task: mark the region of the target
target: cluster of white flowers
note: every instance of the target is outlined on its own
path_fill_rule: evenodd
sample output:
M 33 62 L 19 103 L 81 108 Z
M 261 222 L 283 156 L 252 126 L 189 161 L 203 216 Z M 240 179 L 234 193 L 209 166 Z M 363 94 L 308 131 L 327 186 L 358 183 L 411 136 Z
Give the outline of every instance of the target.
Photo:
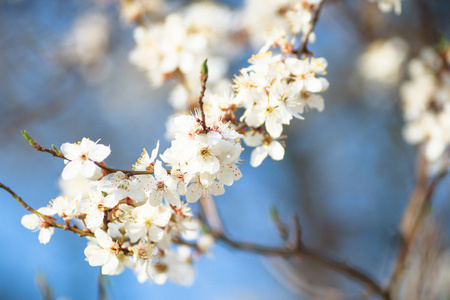
M 263 39 L 265 34 L 273 28 L 280 28 L 293 34 L 299 34 L 310 30 L 313 8 L 323 0 L 246 0 L 243 15 L 243 26 L 250 36 L 250 39 L 253 45 L 260 45 Z M 316 35 L 310 34 L 310 41 L 314 41 Z
M 211 71 L 209 75 L 209 90 L 214 89 L 215 84 L 221 87 L 230 83 L 223 78 L 228 68 L 228 61 L 225 57 L 230 58 L 230 54 L 234 52 L 228 41 L 232 38 L 234 30 L 231 11 L 223 5 L 206 2 L 191 4 L 180 11 L 169 14 L 162 23 L 153 23 L 150 27 L 138 26 L 133 33 L 136 43 L 136 47 L 130 54 L 130 61 L 146 72 L 152 84 L 157 87 L 173 78 L 178 80 L 177 86 L 173 90 L 172 94 L 169 98 L 172 105 L 176 110 L 186 112 L 197 102 L 200 87 L 198 79 L 198 68 L 206 57 L 208 59 Z
M 161 161 L 156 159 L 159 145 L 152 152 L 150 157 L 146 151 L 134 166 L 136 176 L 130 176 L 121 171 L 107 172 L 102 168 L 103 161 L 110 153 L 110 148 L 85 138 L 79 144 L 64 143 L 59 150 L 66 159 L 66 164 L 61 177 L 67 182 L 81 183 L 77 189 L 69 188 L 70 193 L 55 199 L 47 206 L 36 211 L 42 215 L 30 214 L 22 217 L 22 224 L 27 228 L 40 231 L 39 236 L 40 243 L 47 243 L 54 231 L 51 222 L 40 215 L 47 216 L 54 220 L 54 215 L 58 215 L 68 227 L 71 221 L 78 222 L 88 236 L 89 242 L 85 250 L 86 259 L 91 266 L 102 266 L 102 274 L 113 275 L 121 273 L 125 267 L 134 269 L 140 282 L 150 278 L 160 285 L 169 279 L 181 284 L 190 284 L 193 278 L 192 259 L 194 254 L 192 249 L 200 253 L 206 252 L 213 242 L 212 238 L 202 232 L 200 222 L 194 218 L 188 204 L 181 200 L 180 195 L 186 195 L 187 202 L 193 202 L 209 192 L 215 195 L 223 193 L 223 184 L 230 185 L 242 176 L 236 164 L 239 160 L 241 149 L 239 135 L 225 124 L 211 123 L 208 133 L 202 132 L 202 128 L 194 117 L 180 117 L 179 123 L 190 130 L 176 132 L 177 137 L 172 146 L 164 154 L 164 159 L 171 159 L 170 165 L 178 167 L 170 170 L 163 169 Z M 181 245 L 173 246 L 175 240 L 188 242 L 193 241 L 190 247 Z
M 208 125 L 207 130 L 203 128 L 200 117 L 188 116 L 179 116 L 175 120 L 177 130 L 173 134 L 175 138 L 172 142 L 171 147 L 165 151 L 161 158 L 171 166 L 173 175 L 178 183 L 178 190 L 183 196 L 185 193 L 187 202 L 195 202 L 204 194 L 208 191 L 213 195 L 220 195 L 224 193 L 224 185 L 232 185 L 234 181 L 240 179 L 242 175 L 237 165 L 240 159 L 240 154 L 243 150 L 240 141 L 241 135 L 234 130 L 230 128 L 229 123 L 225 124 L 212 118 L 205 119 Z
M 184 112 L 200 105 L 193 115 L 172 115 L 167 127 L 172 136 L 171 146 L 158 157 L 159 141 L 150 155 L 145 149 L 131 171 L 108 168 L 104 162 L 111 152 L 109 147 L 85 138 L 79 143 L 65 143 L 59 149 L 53 148 L 53 154 L 65 159 L 65 167 L 62 173 L 63 195 L 53 200 L 49 206 L 38 209 L 36 213 L 22 217 L 22 224 L 30 230 L 40 230 L 39 239 L 42 244 L 49 242 L 55 227 L 65 228 L 86 236 L 89 241 L 84 253 L 90 266 L 101 266 L 103 274 L 114 275 L 121 273 L 126 267 L 134 270 L 140 282 L 150 279 L 161 285 L 168 279 L 181 284 L 190 284 L 193 279 L 192 261 L 196 254 L 206 253 L 214 241 L 213 237 L 203 230 L 200 221 L 195 218 L 188 205 L 204 197 L 223 195 L 226 186 L 230 186 L 242 177 L 240 169 L 242 147 L 241 139 L 254 149 L 251 156 L 251 165 L 257 167 L 269 155 L 276 160 L 284 159 L 284 148 L 282 142 L 283 125 L 288 125 L 294 117 L 303 119 L 303 114 L 312 108 L 323 111 L 324 99 L 318 94 L 328 89 L 328 81 L 320 76 L 326 74 L 327 61 L 323 58 L 311 58 L 294 50 L 294 42 L 283 28 L 272 28 L 266 36 L 266 42 L 260 52 L 249 60 L 251 65 L 241 70 L 228 94 L 214 94 L 210 92 L 211 84 L 219 85 L 229 63 L 215 55 L 230 52 L 226 42 L 232 34 L 238 34 L 239 26 L 233 26 L 230 10 L 221 5 L 203 2 L 190 5 L 169 15 L 160 22 L 147 27 L 141 18 L 155 1 L 123 0 L 122 14 L 139 24 L 134 33 L 137 45 L 130 55 L 130 60 L 146 72 L 154 85 L 159 86 L 172 77 L 179 80 L 170 97 L 176 110 Z M 310 24 L 312 8 L 321 0 L 280 1 L 279 6 L 291 32 L 295 34 L 306 31 L 306 24 Z M 199 83 L 198 68 L 207 56 L 211 73 L 204 62 Z M 64 225 L 56 224 L 56 215 L 63 219 Z M 209 92 L 204 93 L 207 80 Z M 201 87 L 202 93 L 199 102 L 198 93 Z M 274 55 L 270 50 L 281 52 Z M 161 8 L 153 7 L 156 13 Z
M 409 64 L 409 71 L 411 79 L 403 84 L 400 91 L 403 104 L 404 116 L 406 123 L 404 130 L 404 136 L 407 141 L 412 144 L 424 144 L 425 150 L 425 155 L 428 161 L 432 163 L 436 162 L 448 167 L 448 148 L 450 144 L 450 50 L 448 47 L 439 53 L 430 48 L 423 49 L 419 57 L 412 60 Z
M 324 99 L 318 94 L 327 90 L 329 85 L 328 81 L 323 77 L 317 76 L 326 74 L 327 61 L 323 58 L 307 58 L 301 59 L 288 53 L 293 51 L 293 47 L 282 30 L 278 30 L 279 36 L 275 39 L 269 40 L 261 50 L 259 54 L 253 56 L 249 61 L 251 65 L 241 70 L 239 75 L 234 78 L 234 86 L 236 94 L 235 101 L 239 107 L 243 107 L 245 111 L 240 119 L 253 129 L 245 132 L 245 141 L 247 145 L 257 148 L 252 152 L 251 166 L 258 166 L 268 154 L 275 160 L 281 160 L 284 156 L 284 150 L 280 143 L 276 140 L 282 137 L 283 125 L 288 125 L 293 118 L 303 119 L 302 115 L 312 108 L 322 111 L 324 107 Z M 285 53 L 275 55 L 271 52 L 266 50 L 271 46 L 277 46 Z M 266 134 L 261 130 L 261 126 L 265 127 Z
M 400 15 L 402 10 L 402 3 L 401 5 L 402 0 L 368 0 L 371 2 L 376 2 L 380 11 L 381 11 L 384 13 L 388 13 L 394 10 L 395 14 Z

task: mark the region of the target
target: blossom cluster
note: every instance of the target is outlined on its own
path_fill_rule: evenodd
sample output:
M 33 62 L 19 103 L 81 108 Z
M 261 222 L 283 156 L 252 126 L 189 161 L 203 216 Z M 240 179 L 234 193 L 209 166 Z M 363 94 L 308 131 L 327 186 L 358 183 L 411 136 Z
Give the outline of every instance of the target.
M 142 14 L 151 13 L 144 1 L 129 0 L 122 3 L 123 16 L 140 24 L 134 32 L 137 45 L 130 55 L 131 62 L 145 70 L 154 85 L 158 87 L 172 78 L 179 79 L 169 98 L 178 113 L 170 117 L 167 127 L 172 139 L 170 147 L 159 155 L 159 141 L 150 154 L 146 149 L 130 171 L 108 168 L 104 161 L 111 152 L 109 147 L 85 138 L 79 143 L 64 143 L 59 149 L 53 148 L 54 155 L 65 159 L 65 167 L 61 175 L 63 195 L 53 200 L 49 205 L 23 217 L 22 224 L 32 230 L 39 230 L 39 242 L 48 243 L 56 227 L 69 229 L 87 237 L 88 244 L 84 252 L 90 266 L 101 266 L 103 274 L 117 275 L 127 268 L 133 269 L 140 282 L 150 279 L 161 285 L 168 279 L 181 284 L 190 284 L 193 278 L 192 262 L 196 255 L 207 252 L 213 241 L 213 237 L 203 230 L 200 222 L 194 216 L 189 205 L 204 197 L 223 195 L 226 186 L 230 186 L 242 177 L 240 169 L 242 147 L 241 140 L 253 149 L 250 164 L 256 168 L 268 156 L 280 161 L 284 156 L 283 129 L 294 117 L 300 119 L 311 109 L 324 110 L 324 101 L 320 93 L 326 91 L 329 84 L 325 78 L 327 62 L 324 58 L 309 57 L 294 48 L 295 41 L 282 26 L 266 31 L 265 44 L 234 79 L 233 89 L 221 94 L 210 92 L 211 86 L 219 86 L 229 63 L 221 57 L 228 51 L 227 40 L 236 33 L 229 9 L 217 4 L 196 3 L 171 13 L 161 21 L 148 26 L 141 20 Z M 311 22 L 313 6 L 320 4 L 319 0 L 299 1 L 283 1 L 283 18 L 292 19 L 288 29 L 295 34 L 308 31 L 305 26 Z M 198 66 L 208 56 L 210 72 L 202 70 L 200 84 L 198 80 Z M 191 115 L 180 114 L 198 107 Z M 166 8 L 155 8 L 154 13 L 159 13 Z M 61 217 L 64 225 L 54 222 Z M 200 86 L 203 91 L 198 102 Z M 205 93 L 207 79 L 209 92 Z
M 55 214 L 63 220 L 68 229 L 72 221 L 76 223 L 69 228 L 79 228 L 88 239 L 88 245 L 85 250 L 86 259 L 91 266 L 102 266 L 102 274 L 113 275 L 121 273 L 125 267 L 133 269 L 141 282 L 150 279 L 159 284 L 169 279 L 181 284 L 191 284 L 193 277 L 192 259 L 195 253 L 205 253 L 213 241 L 212 237 L 202 232 L 200 222 L 196 219 L 187 203 L 181 199 L 183 195 L 188 202 L 195 202 L 202 196 L 210 194 L 218 195 L 224 192 L 223 184 L 230 185 L 242 176 L 237 166 L 241 150 L 239 135 L 225 124 L 218 122 L 210 124 L 207 133 L 194 116 L 186 117 L 175 120 L 187 130 L 179 130 L 171 147 L 161 157 L 164 161 L 169 162 L 173 169 L 165 169 L 157 158 L 159 144 L 149 156 L 145 149 L 142 156 L 134 166 L 134 171 L 107 171 L 103 161 L 110 155 L 110 148 L 85 138 L 79 144 L 64 143 L 59 150 L 66 163 L 62 176 L 63 181 L 81 183 L 67 194 L 54 199 L 48 206 L 38 209 L 36 214 L 25 215 L 22 219 L 22 225 L 32 230 L 39 230 L 39 241 L 44 244 L 49 241 L 54 231 L 52 224 Z M 181 244 L 175 247 L 174 242 Z M 182 245 L 189 242 L 189 246 Z
M 303 114 L 313 108 L 321 112 L 324 108 L 324 100 L 320 93 L 328 89 L 329 83 L 325 78 L 320 76 L 326 74 L 327 61 L 323 58 L 300 58 L 292 53 L 295 46 L 287 39 L 287 35 L 283 30 L 279 29 L 273 39 L 269 40 L 259 53 L 249 60 L 250 66 L 241 70 L 239 75 L 234 78 L 235 102 L 239 107 L 243 107 L 245 110 L 241 118 L 251 129 L 245 133 L 245 141 L 248 146 L 257 147 L 252 153 L 251 166 L 258 166 L 268 154 L 275 160 L 283 159 L 284 149 L 277 140 L 282 137 L 283 125 L 288 125 L 293 118 L 303 119 Z M 280 48 L 282 53 L 276 55 L 269 51 L 270 47 Z M 266 134 L 260 129 L 264 126 Z
M 243 18 L 244 29 L 246 30 L 253 45 L 260 45 L 266 33 L 274 28 L 280 28 L 293 34 L 302 34 L 310 30 L 311 22 L 313 15 L 313 8 L 322 2 L 322 0 L 247 0 L 244 7 Z M 315 40 L 315 35 L 311 34 L 309 38 L 311 42 Z
M 228 66 L 228 59 L 232 53 L 237 51 L 227 42 L 232 38 L 234 31 L 232 25 L 233 24 L 231 11 L 223 5 L 206 2 L 192 4 L 166 16 L 162 22 L 155 22 L 148 26 L 138 26 L 134 31 L 136 46 L 129 55 L 130 62 L 146 72 L 153 86 L 158 87 L 172 78 L 177 79 L 177 84 L 173 89 L 169 99 L 172 106 L 178 111 L 187 112 L 196 103 L 200 88 L 198 80 L 198 67 L 207 56 L 211 69 L 209 76 L 209 89 L 222 89 L 230 83 L 224 79 Z
M 424 48 L 421 52 L 419 57 L 413 59 L 409 64 L 409 72 L 411 79 L 403 84 L 400 90 L 403 106 L 404 116 L 406 123 L 404 130 L 404 136 L 407 141 L 412 144 L 424 144 L 426 157 L 429 162 L 434 163 L 443 164 L 448 167 L 448 148 L 450 144 L 450 50 L 448 46 L 439 53 L 430 48 Z

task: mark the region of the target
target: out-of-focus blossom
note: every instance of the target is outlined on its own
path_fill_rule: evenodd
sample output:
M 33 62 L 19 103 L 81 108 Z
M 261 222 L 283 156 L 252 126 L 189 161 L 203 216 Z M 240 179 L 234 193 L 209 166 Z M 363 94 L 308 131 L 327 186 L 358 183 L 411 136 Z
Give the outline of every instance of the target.
M 407 56 L 408 49 L 408 45 L 403 39 L 396 37 L 386 40 L 377 40 L 371 43 L 360 57 L 358 61 L 358 72 L 360 76 L 371 83 L 377 83 L 383 86 L 391 87 L 397 84 L 401 78 L 402 72 L 402 66 Z
M 82 73 L 87 80 L 94 83 L 98 82 L 104 79 L 109 75 L 111 67 L 107 58 L 110 42 L 111 29 L 110 22 L 104 14 L 97 12 L 88 12 L 77 19 L 72 30 L 67 37 L 62 47 L 60 55 L 63 64 L 77 65 L 80 66 Z
M 409 64 L 409 71 L 411 79 L 403 84 L 400 90 L 401 94 L 406 125 L 404 129 L 404 136 L 407 141 L 412 144 L 423 144 L 425 148 L 425 155 L 429 162 L 442 164 L 443 169 L 448 167 L 448 159 L 442 160 L 450 144 L 450 72 L 448 68 L 449 61 L 445 59 L 445 54 L 449 49 L 442 50 L 443 55 L 439 55 L 432 48 L 424 48 L 419 57 L 412 60 Z M 431 169 L 436 169 L 433 165 Z
M 376 2 L 378 6 L 379 9 L 384 13 L 388 13 L 394 10 L 395 14 L 400 15 L 402 10 L 402 0 L 368 0 L 371 2 Z

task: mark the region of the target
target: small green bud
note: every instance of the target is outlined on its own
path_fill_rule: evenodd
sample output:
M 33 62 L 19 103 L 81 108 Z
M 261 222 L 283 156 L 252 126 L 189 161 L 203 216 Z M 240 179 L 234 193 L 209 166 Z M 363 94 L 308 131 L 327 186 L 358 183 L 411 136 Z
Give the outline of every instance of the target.
M 24 130 L 20 132 L 22 133 L 22 134 L 26 140 L 33 148 L 38 149 L 39 147 L 38 143 L 33 139 L 29 136 L 26 130 Z
M 29 144 L 30 140 L 32 140 L 32 139 L 28 134 L 26 130 L 22 130 L 21 132 L 24 137 Z
M 201 72 L 202 78 L 207 78 L 208 76 L 208 71 L 207 60 L 209 59 L 205 59 L 201 66 Z
M 57 147 L 52 144 L 52 146 L 51 146 L 53 151 L 54 151 L 57 156 L 61 156 L 61 157 L 63 156 L 61 152 Z

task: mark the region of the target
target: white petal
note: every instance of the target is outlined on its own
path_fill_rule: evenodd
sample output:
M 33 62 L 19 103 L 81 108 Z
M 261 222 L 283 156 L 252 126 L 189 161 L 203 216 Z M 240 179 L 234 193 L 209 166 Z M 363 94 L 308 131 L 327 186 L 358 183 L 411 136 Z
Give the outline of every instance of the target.
M 188 186 L 186 194 L 186 201 L 190 203 L 196 202 L 202 195 L 204 191 L 204 189 L 202 185 L 198 183 L 195 183 Z
M 92 161 L 85 161 L 82 165 L 81 169 L 80 171 L 84 178 L 91 178 L 99 167 Z
M 62 153 L 66 158 L 70 160 L 74 160 L 78 159 L 80 151 L 80 147 L 78 144 L 68 143 L 64 143 L 60 148 L 60 149 Z
M 153 162 L 155 159 L 159 150 L 159 139 L 157 142 L 156 148 L 152 151 L 150 159 L 150 162 Z
M 322 85 L 322 89 L 321 92 L 323 92 L 327 90 L 328 90 L 329 86 L 329 84 L 328 80 L 322 77 L 319 77 L 321 78 L 317 78 L 321 81 Z
M 40 219 L 37 215 L 33 214 L 26 214 L 28 215 L 24 215 L 21 220 L 21 224 L 28 229 L 33 230 L 37 229 L 39 225 Z
M 101 247 L 95 246 L 87 246 L 84 252 L 87 258 L 90 265 L 93 266 L 97 266 L 104 265 L 107 261 L 109 257 L 110 253 L 106 250 L 99 248 Z
M 118 197 L 114 196 L 117 194 L 115 193 L 113 194 L 107 195 L 104 199 L 103 203 L 104 207 L 111 208 L 115 206 L 119 203 L 119 201 Z
M 211 194 L 216 196 L 221 195 L 225 193 L 224 185 L 216 181 L 209 187 L 209 190 Z
M 164 195 L 164 199 L 165 198 L 167 202 L 176 207 L 180 207 L 181 205 L 181 201 L 179 196 L 177 192 L 171 189 L 168 189 Z
M 47 244 L 50 240 L 50 239 L 54 232 L 54 228 L 52 227 L 48 227 L 50 228 L 43 228 L 40 230 L 39 237 L 38 236 L 40 243 L 45 244 Z
M 52 207 L 41 207 L 43 208 L 39 208 L 37 211 L 42 214 L 49 216 L 51 216 L 57 213 L 58 211 Z
M 305 81 L 305 87 L 307 91 L 312 92 L 321 92 L 323 88 L 322 83 L 322 81 L 312 76 L 310 77 L 308 77 Z
M 214 180 L 214 175 L 213 175 L 209 173 L 205 172 L 200 174 L 200 181 L 203 186 L 210 186 Z
M 133 243 L 137 242 L 140 239 L 146 234 L 146 228 L 144 224 L 138 224 L 128 223 L 128 221 L 125 225 L 126 232 L 127 232 L 130 238 L 130 241 Z
M 281 160 L 283 159 L 285 154 L 285 150 L 281 144 L 277 141 L 272 141 L 269 147 L 269 154 L 272 158 L 274 160 Z
M 156 207 L 160 205 L 162 201 L 162 194 L 159 192 L 153 190 L 150 194 L 149 197 L 149 204 Z
M 180 182 L 179 184 L 178 182 L 177 190 L 180 195 L 185 195 L 186 193 L 186 189 L 187 187 L 185 183 L 184 182 Z
M 154 169 L 154 174 L 157 180 L 161 180 L 167 175 L 167 171 L 162 167 L 162 162 L 158 160 L 158 161 L 155 162 Z
M 324 107 L 324 100 L 321 95 L 316 95 L 312 94 L 307 100 L 307 103 L 310 108 L 314 108 L 318 110 L 319 112 L 323 111 Z
M 82 164 L 80 161 L 76 160 L 72 161 L 71 161 L 68 163 L 67 164 L 63 170 L 62 175 L 61 174 L 63 180 L 69 180 L 75 178 L 80 172 L 82 168 Z
M 108 258 L 109 258 L 107 262 L 103 265 L 102 270 L 102 274 L 105 275 L 115 275 L 118 273 L 119 261 L 115 255 L 114 257 L 111 253 Z
M 269 151 L 267 146 L 263 145 L 256 148 L 252 151 L 250 165 L 253 167 L 258 167 L 267 156 Z
M 425 154 L 428 159 L 428 160 L 433 161 L 437 160 L 442 154 L 445 150 L 446 146 L 445 142 L 441 140 L 431 140 L 426 143 L 425 150 Z
M 153 224 L 157 226 L 163 227 L 167 225 L 171 217 L 171 210 L 167 209 L 163 209 L 165 210 L 162 210 L 155 216 L 153 220 Z
M 163 238 L 164 234 L 164 230 L 158 227 L 154 226 L 153 226 L 148 229 L 148 236 L 151 241 L 156 242 L 160 241 Z
M 236 165 L 232 164 L 233 165 L 226 165 L 222 167 L 220 172 L 218 174 L 217 178 L 219 181 L 221 183 L 229 186 L 233 184 L 233 182 L 241 178 L 242 174 L 238 167 Z
M 264 138 L 264 135 L 261 133 L 254 131 L 249 131 L 248 133 L 247 131 L 244 137 L 244 141 L 247 145 L 251 147 L 255 147 L 261 145 Z
M 110 154 L 111 153 L 110 146 L 106 146 L 101 144 L 96 144 L 95 146 L 88 154 L 89 159 L 93 161 L 100 162 L 107 158 Z
M 267 131 L 272 137 L 276 138 L 280 137 L 283 128 L 281 123 L 274 120 L 266 120 L 265 126 L 266 126 Z
M 103 223 L 104 213 L 104 212 L 97 209 L 93 210 L 89 210 L 85 220 L 86 224 L 86 226 L 90 229 L 101 227 Z
M 114 244 L 111 237 L 105 232 L 101 229 L 96 229 L 94 235 L 95 233 L 95 237 L 96 237 L 99 244 L 102 248 L 107 249 L 111 248 Z

